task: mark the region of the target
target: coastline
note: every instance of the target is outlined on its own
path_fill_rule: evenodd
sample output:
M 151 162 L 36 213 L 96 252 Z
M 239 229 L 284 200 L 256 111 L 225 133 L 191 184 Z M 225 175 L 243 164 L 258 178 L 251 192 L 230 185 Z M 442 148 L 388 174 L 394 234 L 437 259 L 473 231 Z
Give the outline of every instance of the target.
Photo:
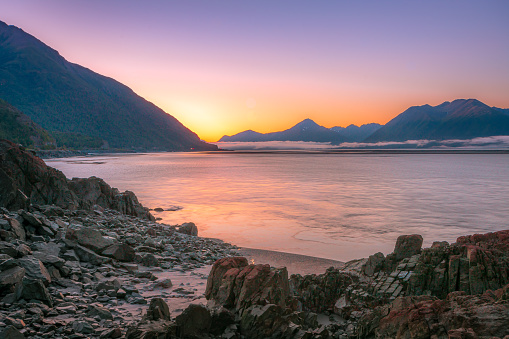
M 249 263 L 256 264 L 268 264 L 273 267 L 286 267 L 289 275 L 296 274 L 306 275 L 311 274 L 323 274 L 329 267 L 340 268 L 344 267 L 345 262 L 330 259 L 277 251 L 243 247 L 239 247 L 238 251 L 240 256 L 246 257 Z

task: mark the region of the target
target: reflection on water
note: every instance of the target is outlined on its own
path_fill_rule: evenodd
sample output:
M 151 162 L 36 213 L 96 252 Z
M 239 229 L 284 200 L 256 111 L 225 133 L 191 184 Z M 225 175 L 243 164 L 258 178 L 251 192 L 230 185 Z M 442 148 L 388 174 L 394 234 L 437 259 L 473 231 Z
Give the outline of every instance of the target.
M 387 253 L 392 252 L 397 235 L 418 233 L 423 235 L 426 247 L 436 240 L 454 241 L 460 235 L 492 231 L 509 228 L 509 155 L 463 154 L 337 155 L 329 154 L 211 154 L 160 153 L 154 154 L 48 160 L 47 164 L 63 171 L 69 177 L 99 176 L 118 189 L 134 191 L 143 205 L 153 208 L 171 209 L 174 205 L 184 208 L 177 211 L 153 212 L 155 216 L 163 218 L 163 222 L 174 224 L 192 221 L 197 224 L 201 236 L 220 238 L 241 246 L 275 250 L 342 260 L 364 257 L 377 251 Z

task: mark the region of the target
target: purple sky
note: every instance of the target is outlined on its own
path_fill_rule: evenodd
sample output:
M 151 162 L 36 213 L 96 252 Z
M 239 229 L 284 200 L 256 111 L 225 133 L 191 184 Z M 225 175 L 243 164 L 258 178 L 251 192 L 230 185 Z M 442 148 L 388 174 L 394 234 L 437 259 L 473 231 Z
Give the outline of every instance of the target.
M 88 0 L 60 1 L 0 0 L 0 20 L 19 27 L 59 51 L 66 59 L 118 80 L 167 111 L 208 141 L 249 129 L 265 132 L 285 129 L 307 117 L 327 127 L 374 122 L 385 123 L 411 105 L 435 104 L 460 98 L 476 98 L 492 106 L 509 107 L 509 1 L 273 1 L 164 1 Z

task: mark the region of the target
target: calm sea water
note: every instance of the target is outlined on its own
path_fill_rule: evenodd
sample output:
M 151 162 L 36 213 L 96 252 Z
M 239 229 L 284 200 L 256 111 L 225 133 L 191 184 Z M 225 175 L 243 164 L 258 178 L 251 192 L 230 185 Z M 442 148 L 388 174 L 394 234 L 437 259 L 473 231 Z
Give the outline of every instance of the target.
M 398 235 L 417 233 L 423 235 L 425 247 L 438 240 L 454 241 L 460 235 L 509 229 L 509 155 L 467 154 L 346 155 L 342 154 L 241 154 L 162 153 L 158 154 L 124 155 L 48 160 L 47 164 L 63 171 L 68 178 L 95 176 L 103 178 L 111 185 L 120 189 L 134 191 L 144 205 L 151 208 L 181 206 L 181 211 L 153 213 L 166 223 L 175 224 L 192 221 L 197 224 L 201 236 L 218 238 L 242 246 L 282 251 L 341 260 L 365 257 L 378 251 L 391 253 Z

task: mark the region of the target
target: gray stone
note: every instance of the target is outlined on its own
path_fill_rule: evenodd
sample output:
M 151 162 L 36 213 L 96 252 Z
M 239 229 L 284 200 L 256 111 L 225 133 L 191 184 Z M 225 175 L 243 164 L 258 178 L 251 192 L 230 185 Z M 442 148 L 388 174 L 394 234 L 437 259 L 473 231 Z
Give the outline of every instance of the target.
M 118 260 L 124 262 L 132 262 L 134 259 L 136 254 L 133 248 L 130 246 L 126 244 L 114 244 L 106 248 L 102 253 L 102 255 Z
M 25 336 L 17 329 L 15 327 L 11 325 L 12 326 L 8 326 L 2 329 L 0 329 L 0 338 L 5 339 L 25 339 Z
M 145 254 L 141 259 L 141 264 L 148 267 L 152 267 L 160 265 L 158 260 L 153 254 L 149 253 L 147 254 Z
M 381 270 L 385 261 L 385 256 L 380 252 L 377 253 L 369 256 L 368 260 L 366 262 L 362 267 L 361 270 L 364 274 L 368 276 L 372 276 L 377 272 Z
M 21 288 L 18 292 L 18 299 L 32 300 L 33 299 L 42 301 L 50 307 L 53 307 L 52 299 L 48 291 L 41 280 L 34 280 L 25 278 L 23 280 Z
M 183 223 L 178 230 L 178 232 L 185 234 L 194 236 L 198 236 L 198 230 L 195 224 L 191 222 L 187 223 Z
M 101 232 L 95 228 L 85 227 L 80 228 L 68 228 L 65 237 L 66 239 L 75 241 L 79 244 L 95 252 L 99 253 L 103 250 L 115 243 L 113 239 L 102 236 Z
M 88 262 L 95 265 L 101 265 L 105 263 L 111 262 L 111 259 L 97 254 L 91 250 L 82 246 L 78 245 L 74 248 L 74 250 L 80 261 L 84 262 Z
M 114 319 L 111 313 L 107 308 L 97 305 L 91 304 L 93 305 L 89 305 L 87 313 L 88 316 L 92 317 L 96 317 L 96 316 L 102 319 L 110 320 Z
M 15 219 L 9 218 L 8 221 L 10 225 L 11 230 L 15 233 L 18 239 L 25 241 L 26 239 L 26 235 L 25 230 L 21 224 Z
M 196 336 L 203 335 L 209 332 L 211 325 L 211 315 L 208 309 L 204 306 L 200 304 L 190 304 L 182 313 L 175 318 L 176 323 L 180 327 L 181 331 L 181 335 L 186 336 Z
M 148 307 L 146 318 L 149 320 L 154 320 L 154 321 L 162 319 L 163 320 L 170 320 L 171 318 L 169 308 L 165 301 L 161 298 L 152 298 L 150 302 L 149 309 Z
M 20 259 L 18 259 L 18 263 L 21 267 L 25 268 L 25 272 L 27 277 L 33 279 L 38 279 L 42 281 L 47 285 L 51 282 L 51 278 L 49 273 L 44 265 L 40 260 L 33 256 L 27 256 Z
M 14 266 L 14 267 L 4 270 L 0 273 L 0 291 L 6 290 L 10 292 L 14 292 L 14 287 L 22 281 L 25 274 L 25 269 L 22 267 Z
M 85 321 L 78 320 L 73 322 L 72 327 L 75 332 L 83 334 L 91 334 L 95 333 L 95 331 L 91 324 Z
M 395 260 L 398 261 L 403 259 L 408 258 L 416 254 L 420 253 L 422 246 L 423 240 L 422 236 L 417 234 L 411 235 L 403 235 L 398 237 L 395 247 L 394 252 Z
M 58 268 L 62 267 L 65 263 L 65 260 L 51 254 L 50 254 L 43 252 L 35 251 L 31 254 L 36 258 L 39 259 L 43 264 L 48 265 L 52 265 Z

